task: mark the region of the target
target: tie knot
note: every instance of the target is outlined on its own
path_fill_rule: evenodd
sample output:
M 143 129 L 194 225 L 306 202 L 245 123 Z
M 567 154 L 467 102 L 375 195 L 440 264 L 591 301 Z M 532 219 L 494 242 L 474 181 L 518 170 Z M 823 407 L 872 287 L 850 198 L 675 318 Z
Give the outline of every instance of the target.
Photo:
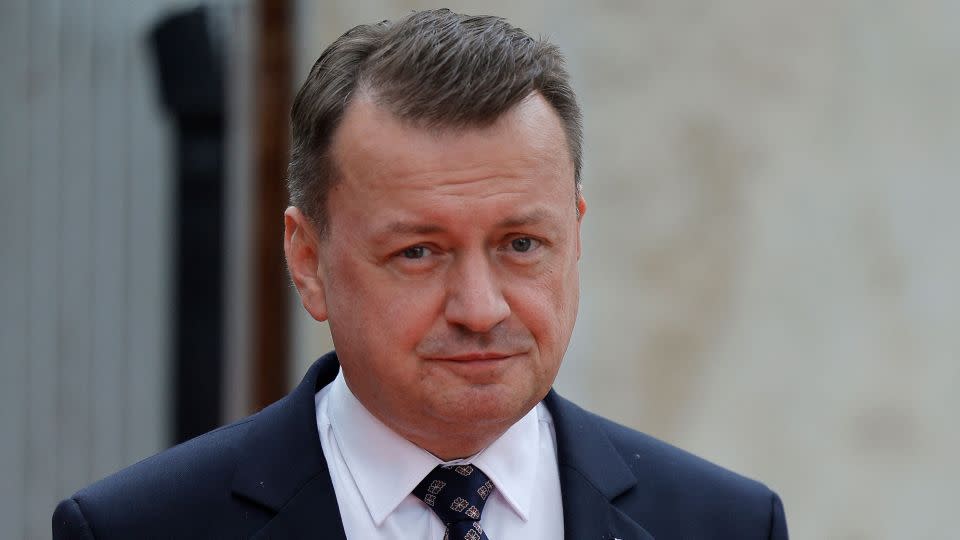
M 426 503 L 448 527 L 459 522 L 464 522 L 480 532 L 479 525 L 470 522 L 479 522 L 484 505 L 494 486 L 487 476 L 479 469 L 471 465 L 461 465 L 449 467 L 440 465 L 427 475 L 413 491 L 415 495 Z

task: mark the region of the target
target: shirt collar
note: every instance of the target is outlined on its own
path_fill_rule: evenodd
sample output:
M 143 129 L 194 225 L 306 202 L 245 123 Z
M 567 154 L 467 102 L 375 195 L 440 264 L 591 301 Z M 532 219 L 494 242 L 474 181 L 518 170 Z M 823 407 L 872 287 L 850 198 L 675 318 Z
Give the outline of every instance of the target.
M 364 501 L 374 523 L 379 527 L 425 476 L 437 466 L 446 463 L 400 436 L 371 414 L 359 401 L 346 384 L 341 371 L 332 384 L 328 400 L 328 413 L 332 429 L 345 463 Z M 524 521 L 528 520 L 536 477 L 539 454 L 539 413 L 540 405 L 530 411 L 483 451 L 468 459 L 454 461 L 473 463 L 489 477 L 508 504 Z

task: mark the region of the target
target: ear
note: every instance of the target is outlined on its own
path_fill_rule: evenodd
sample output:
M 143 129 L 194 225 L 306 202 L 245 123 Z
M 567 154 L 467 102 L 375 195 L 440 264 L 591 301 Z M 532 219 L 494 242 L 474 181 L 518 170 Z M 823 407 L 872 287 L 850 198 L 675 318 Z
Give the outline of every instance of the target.
M 301 297 L 303 306 L 317 322 L 327 320 L 327 308 L 325 298 L 323 270 L 320 263 L 320 238 L 312 222 L 296 207 L 292 206 L 287 208 L 284 214 L 285 231 L 284 236 L 284 249 L 288 269 Z
M 580 231 L 583 219 L 587 209 L 587 206 L 584 198 L 581 193 L 577 195 L 577 223 L 576 242 L 577 258 L 579 261 L 581 254 L 581 233 Z

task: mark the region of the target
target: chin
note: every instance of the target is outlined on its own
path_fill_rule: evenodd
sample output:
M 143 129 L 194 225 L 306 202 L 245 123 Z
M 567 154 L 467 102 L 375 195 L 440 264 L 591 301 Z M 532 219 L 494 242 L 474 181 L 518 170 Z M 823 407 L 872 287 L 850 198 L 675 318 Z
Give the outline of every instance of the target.
M 516 421 L 532 409 L 542 398 L 530 392 L 518 393 L 515 389 L 505 388 L 500 384 L 472 385 L 456 396 L 451 396 L 443 408 L 453 413 L 449 415 L 450 423 L 465 423 L 482 426 L 492 426 L 504 424 L 510 425 Z

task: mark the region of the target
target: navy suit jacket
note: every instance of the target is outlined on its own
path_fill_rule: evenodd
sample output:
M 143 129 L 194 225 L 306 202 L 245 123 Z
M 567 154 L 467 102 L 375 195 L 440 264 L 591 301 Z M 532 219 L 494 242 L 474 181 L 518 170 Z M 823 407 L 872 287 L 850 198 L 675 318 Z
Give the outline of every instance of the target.
M 292 394 L 252 416 L 199 437 L 140 462 L 86 488 L 60 503 L 53 516 L 53 538 L 285 538 L 344 539 L 343 525 L 316 427 L 314 393 L 334 379 L 339 367 L 334 352 L 318 359 Z M 562 495 L 565 535 L 569 539 L 768 539 L 787 540 L 784 510 L 777 495 L 761 484 L 728 471 L 660 441 L 589 413 L 551 391 L 544 401 L 554 419 Z

